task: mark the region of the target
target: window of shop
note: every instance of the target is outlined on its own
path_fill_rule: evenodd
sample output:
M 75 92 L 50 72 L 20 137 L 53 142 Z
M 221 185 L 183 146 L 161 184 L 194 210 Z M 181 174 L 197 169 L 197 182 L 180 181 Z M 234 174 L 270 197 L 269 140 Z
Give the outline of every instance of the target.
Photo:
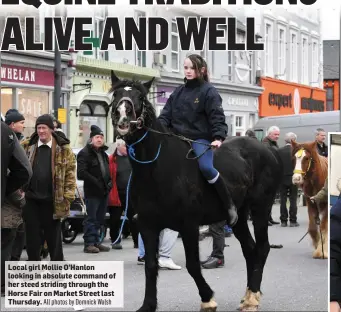
M 12 108 L 13 108 L 13 93 L 12 95 L 13 90 L 10 88 L 5 88 L 1 87 L 0 93 L 1 91 L 1 112 L 4 116 L 8 110 Z
M 272 23 L 267 21 L 265 25 L 265 74 L 269 76 L 273 76 L 273 25 Z
M 326 92 L 326 109 L 327 111 L 331 111 L 334 110 L 334 87 L 327 87 L 325 88 Z
M 87 142 L 90 137 L 90 129 L 92 125 L 97 125 L 104 133 L 106 138 L 107 128 L 107 122 L 108 106 L 106 102 L 85 101 L 80 105 L 79 117 L 79 121 L 78 138 L 77 147 L 81 147 L 85 146 Z
M 236 131 L 235 135 L 238 136 L 242 136 L 244 131 L 244 120 L 243 116 L 236 116 L 235 119 L 235 127 Z
M 137 45 L 135 45 L 135 65 L 142 67 L 146 67 L 146 51 L 139 51 Z M 137 25 L 140 26 L 139 23 L 139 19 L 142 18 L 146 17 L 146 13 L 141 11 L 136 11 L 135 17 Z
M 302 76 L 301 82 L 304 84 L 309 84 L 309 75 L 308 62 L 309 58 L 308 47 L 308 37 L 302 35 L 302 69 L 301 78 Z
M 285 76 L 286 70 L 286 33 L 285 28 L 279 27 L 279 31 L 278 36 L 279 36 L 278 49 L 278 70 L 277 75 L 281 77 L 282 79 L 286 79 L 286 74 Z
M 290 61 L 291 67 L 290 69 L 291 81 L 296 82 L 298 81 L 297 64 L 298 60 L 297 59 L 297 48 L 298 44 L 297 39 L 297 33 L 292 31 L 291 33 L 290 52 Z
M 30 137 L 35 130 L 35 126 L 36 120 L 40 115 L 49 113 L 49 92 L 45 91 L 34 90 L 28 89 L 18 89 L 18 106 L 17 108 L 20 113 L 24 115 L 25 119 L 25 127 L 23 135 L 26 137 Z
M 177 23 L 175 19 L 172 19 L 171 34 L 171 67 L 173 71 L 178 72 L 179 70 L 180 63 L 179 54 L 180 50 L 179 49 L 179 36 L 178 32 Z
M 318 42 L 315 40 L 313 40 L 312 43 L 312 82 L 314 83 L 318 83 L 319 78 L 318 75 L 319 59 L 318 56 Z

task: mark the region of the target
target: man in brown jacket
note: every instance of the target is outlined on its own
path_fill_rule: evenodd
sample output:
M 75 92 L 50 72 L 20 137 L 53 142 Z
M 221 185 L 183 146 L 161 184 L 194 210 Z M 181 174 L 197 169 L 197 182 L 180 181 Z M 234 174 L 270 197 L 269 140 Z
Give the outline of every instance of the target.
M 23 216 L 26 228 L 26 247 L 29 261 L 40 261 L 41 235 L 41 230 L 43 230 L 44 238 L 47 242 L 50 255 L 52 261 L 63 261 L 63 255 L 61 233 L 61 219 L 67 217 L 70 212 L 70 204 L 75 199 L 76 179 L 76 164 L 75 157 L 69 145 L 70 141 L 64 137 L 58 136 L 58 132 L 54 133 L 54 126 L 52 117 L 46 114 L 37 118 L 36 125 L 36 130 L 29 140 L 22 143 L 32 166 L 33 174 L 30 182 L 26 190 L 26 204 L 23 210 Z

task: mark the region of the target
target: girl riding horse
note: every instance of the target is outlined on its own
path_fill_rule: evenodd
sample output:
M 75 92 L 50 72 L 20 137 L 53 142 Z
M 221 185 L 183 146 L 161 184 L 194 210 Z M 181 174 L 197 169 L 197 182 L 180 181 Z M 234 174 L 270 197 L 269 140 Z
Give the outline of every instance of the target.
M 182 135 L 188 138 L 197 141 L 192 144 L 194 152 L 198 158 L 199 167 L 207 182 L 214 185 L 228 213 L 228 222 L 230 226 L 234 226 L 238 219 L 237 210 L 233 202 L 229 191 L 223 178 L 213 165 L 213 152 L 210 148 L 205 152 L 206 147 L 210 144 L 218 149 L 227 136 L 227 127 L 221 97 L 214 86 L 209 81 L 207 64 L 203 58 L 199 55 L 192 54 L 187 57 L 184 62 L 185 83 L 177 88 L 171 95 L 163 109 L 159 117 L 160 122 L 177 134 Z

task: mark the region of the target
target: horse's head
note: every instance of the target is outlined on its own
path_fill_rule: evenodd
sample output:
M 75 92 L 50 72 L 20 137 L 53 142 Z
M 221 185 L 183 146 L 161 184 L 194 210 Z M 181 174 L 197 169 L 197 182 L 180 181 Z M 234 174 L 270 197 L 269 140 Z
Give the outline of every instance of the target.
M 316 142 L 306 143 L 300 144 L 292 141 L 292 158 L 294 166 L 293 178 L 292 179 L 293 184 L 300 186 L 303 184 L 305 178 L 309 171 L 312 167 L 314 153 L 316 153 Z
M 121 137 L 129 135 L 135 130 L 139 129 L 144 125 L 148 124 L 153 117 L 155 118 L 155 111 L 152 105 L 147 99 L 147 95 L 154 80 L 154 78 L 147 82 L 143 83 L 133 80 L 121 80 L 115 75 L 114 71 L 111 71 L 112 88 L 109 92 L 113 92 L 113 97 L 111 105 L 112 107 L 111 117 L 114 130 L 118 132 Z

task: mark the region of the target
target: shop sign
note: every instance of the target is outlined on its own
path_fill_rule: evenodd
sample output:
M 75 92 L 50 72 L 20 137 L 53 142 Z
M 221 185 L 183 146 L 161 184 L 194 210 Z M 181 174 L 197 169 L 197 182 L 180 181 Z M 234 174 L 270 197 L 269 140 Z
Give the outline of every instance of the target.
M 17 83 L 21 83 L 33 85 L 54 86 L 54 75 L 52 71 L 43 70 L 25 67 L 19 66 L 5 65 L 1 65 L 1 81 Z

